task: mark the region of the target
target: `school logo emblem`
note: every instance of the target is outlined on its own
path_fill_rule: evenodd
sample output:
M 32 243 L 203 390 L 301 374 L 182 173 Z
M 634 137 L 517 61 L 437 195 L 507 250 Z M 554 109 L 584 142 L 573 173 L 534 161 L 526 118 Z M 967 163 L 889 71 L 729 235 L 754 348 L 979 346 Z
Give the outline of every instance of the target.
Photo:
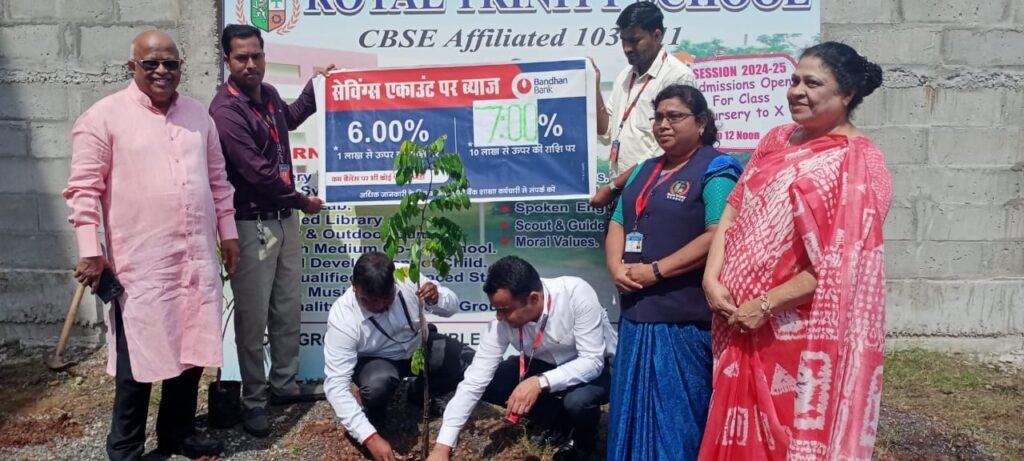
M 266 32 L 275 32 L 280 35 L 286 34 L 295 27 L 300 17 L 300 0 L 243 0 L 236 0 L 236 19 L 239 24 L 250 24 Z M 245 4 L 249 3 L 249 14 L 247 19 L 245 13 Z
M 680 202 L 684 202 L 691 187 L 691 182 L 684 180 L 673 182 L 670 187 L 667 196 L 668 199 Z

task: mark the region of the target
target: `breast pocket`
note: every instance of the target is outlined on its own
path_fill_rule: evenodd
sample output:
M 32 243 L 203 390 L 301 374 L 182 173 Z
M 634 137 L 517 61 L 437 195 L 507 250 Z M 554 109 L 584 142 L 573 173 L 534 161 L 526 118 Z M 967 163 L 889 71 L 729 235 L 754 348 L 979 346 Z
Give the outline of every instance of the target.
M 559 322 L 555 321 L 548 325 L 545 332 L 545 336 L 549 344 L 561 346 L 574 346 L 575 338 L 573 331 L 573 326 L 571 322 L 565 321 Z

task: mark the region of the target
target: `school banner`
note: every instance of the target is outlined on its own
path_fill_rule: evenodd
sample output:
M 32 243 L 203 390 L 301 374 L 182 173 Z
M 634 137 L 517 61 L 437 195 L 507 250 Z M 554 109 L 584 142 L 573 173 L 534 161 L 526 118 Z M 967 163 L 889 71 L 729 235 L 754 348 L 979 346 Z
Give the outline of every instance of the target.
M 473 202 L 520 200 L 587 198 L 594 191 L 596 169 L 589 143 L 595 136 L 593 71 L 588 71 L 585 59 L 574 60 L 466 66 L 449 66 L 336 72 L 319 81 L 320 126 L 324 126 L 322 144 L 327 150 L 318 187 L 328 203 L 369 204 L 397 204 L 408 194 L 448 180 L 444 177 L 433 177 L 430 172 L 404 186 L 396 186 L 393 162 L 402 142 L 409 139 L 422 145 L 444 135 L 447 151 L 461 154 L 471 188 L 468 193 Z
M 498 109 L 478 109 L 466 100 L 451 108 L 415 107 L 399 95 L 417 86 L 393 85 L 392 97 L 385 97 L 387 83 L 475 79 L 468 69 L 501 68 L 518 69 L 545 62 L 579 62 L 581 57 L 592 58 L 601 74 L 600 88 L 607 99 L 615 76 L 627 65 L 614 23 L 628 1 L 612 0 L 224 0 L 222 23 L 252 24 L 263 31 L 267 61 L 266 81 L 276 86 L 287 100 L 296 97 L 313 74 L 313 67 L 334 64 L 349 77 L 381 76 L 381 98 L 370 111 L 344 110 L 327 102 L 332 87 L 324 83 L 319 114 L 341 120 L 335 124 L 311 120 L 290 134 L 298 189 L 338 203 L 335 195 L 369 191 L 367 185 L 353 188 L 352 182 L 379 182 L 388 169 L 387 152 L 396 150 L 397 139 L 427 140 L 446 133 L 451 151 L 458 150 L 468 166 L 491 157 L 504 159 L 478 179 L 470 178 L 473 189 L 512 189 L 535 176 L 565 175 L 542 183 L 568 187 L 581 175 L 578 162 L 565 167 L 556 162 L 533 161 L 538 158 L 557 158 L 567 152 L 534 154 L 535 146 L 553 146 L 555 137 L 533 144 L 535 113 L 538 137 L 553 136 L 559 126 L 559 146 L 576 145 L 574 155 L 594 155 L 596 185 L 607 181 L 608 149 L 595 139 L 593 107 L 546 110 L 538 97 L 536 114 L 530 101 L 506 93 L 499 100 L 502 114 L 528 118 L 526 126 L 501 120 Z M 665 15 L 664 49 L 693 67 L 699 86 L 717 115 L 721 148 L 745 159 L 767 129 L 790 120 L 785 92 L 799 52 L 820 40 L 820 0 L 657 0 Z M 460 312 L 449 319 L 430 318 L 444 331 L 474 346 L 493 313 L 480 287 L 488 264 L 512 253 L 531 261 L 545 277 L 576 275 L 592 283 L 614 322 L 618 316 L 617 297 L 605 269 L 602 247 L 605 215 L 582 200 L 540 199 L 537 192 L 493 194 L 486 203 L 478 195 L 471 210 L 451 216 L 470 234 L 466 257 L 443 282 L 460 297 Z M 386 205 L 332 205 L 317 215 L 303 217 L 303 322 L 300 378 L 315 379 L 323 376 L 322 339 L 329 307 L 349 284 L 352 263 L 362 252 L 382 249 L 378 224 L 395 209 Z M 225 343 L 226 376 L 238 379 L 231 328 Z M 422 80 L 403 74 L 414 69 L 452 69 Z M 339 179 L 333 192 L 327 175 L 368 173 L 370 177 Z M 551 194 L 581 196 L 580 183 L 570 193 L 558 187 Z M 528 136 L 531 145 L 515 145 L 509 137 Z M 463 118 L 452 125 L 450 110 L 462 112 Z M 495 131 L 489 113 L 504 124 Z

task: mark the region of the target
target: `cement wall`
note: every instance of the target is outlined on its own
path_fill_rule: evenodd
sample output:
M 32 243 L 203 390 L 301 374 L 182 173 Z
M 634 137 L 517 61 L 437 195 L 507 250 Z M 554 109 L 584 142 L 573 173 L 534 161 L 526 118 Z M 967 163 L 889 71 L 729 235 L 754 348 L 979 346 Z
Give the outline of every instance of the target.
M 866 100 L 855 121 L 878 143 L 887 156 L 895 182 L 894 206 L 886 223 L 888 292 L 888 327 L 891 336 L 971 338 L 991 349 L 1020 349 L 1024 323 L 1024 206 L 1022 191 L 1024 154 L 1024 0 L 959 1 L 947 0 L 824 1 L 821 27 L 824 38 L 845 41 L 885 69 L 884 87 Z M 923 344 L 946 348 L 970 348 L 965 341 L 920 339 L 896 344 Z M 995 342 L 979 338 L 1004 338 Z
M 217 2 L 205 0 L 0 0 L 0 338 L 33 342 L 52 341 L 58 335 L 75 286 L 71 274 L 78 257 L 72 229 L 67 222 L 68 210 L 60 194 L 68 178 L 70 155 L 70 128 L 76 118 L 97 100 L 123 87 L 129 78 L 126 65 L 132 39 L 138 32 L 153 28 L 164 29 L 176 38 L 186 65 L 181 90 L 206 102 L 213 98 L 218 80 L 219 67 Z M 102 319 L 101 306 L 88 295 L 82 304 L 75 333 L 84 341 L 98 341 Z
M 1021 348 L 1024 331 L 1024 142 L 1024 0 L 822 0 L 822 37 L 848 42 L 885 69 L 885 86 L 866 100 L 855 120 L 882 148 L 889 160 L 896 187 L 894 204 L 886 225 L 889 286 L 888 313 L 890 334 L 902 338 L 894 344 L 922 344 L 943 348 L 998 350 Z M 213 96 L 218 70 L 216 1 L 206 0 L 0 0 L 0 243 L 0 337 L 42 341 L 55 337 L 73 289 L 69 269 L 75 265 L 76 251 L 60 192 L 67 181 L 71 123 L 89 104 L 124 85 L 129 41 L 139 31 L 157 26 L 174 34 L 187 61 L 182 90 L 206 102 Z M 79 316 L 82 338 L 95 340 L 100 309 L 90 298 Z

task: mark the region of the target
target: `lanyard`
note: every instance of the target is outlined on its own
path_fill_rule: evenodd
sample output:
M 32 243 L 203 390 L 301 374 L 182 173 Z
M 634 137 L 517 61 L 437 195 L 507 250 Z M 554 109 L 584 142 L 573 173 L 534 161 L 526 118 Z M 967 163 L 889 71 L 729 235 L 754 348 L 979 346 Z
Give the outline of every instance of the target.
M 640 193 L 637 197 L 635 203 L 635 208 L 636 218 L 634 222 L 634 231 L 636 231 L 639 221 L 642 217 L 651 196 L 653 196 L 653 190 L 665 182 L 673 176 L 672 172 L 686 163 L 684 163 L 663 175 L 652 187 L 652 181 L 662 173 L 665 161 L 663 158 L 657 164 L 651 175 L 648 179 Z
M 407 343 L 417 336 L 416 331 L 412 324 L 411 319 L 407 305 L 401 293 L 397 293 L 400 300 L 407 323 L 409 327 L 413 332 L 413 336 L 406 340 L 407 341 L 400 342 L 396 340 L 384 330 L 374 317 L 370 317 L 369 319 L 376 329 L 393 342 L 397 344 Z
M 548 293 L 548 300 L 546 312 L 543 314 L 538 323 L 538 331 L 533 342 L 533 352 L 528 363 L 524 360 L 525 351 L 524 336 L 523 329 L 519 327 L 520 356 L 519 354 L 519 381 L 522 382 L 526 375 L 527 370 L 532 366 L 532 362 L 536 355 L 537 350 L 542 340 L 547 321 L 552 310 L 552 297 Z
M 629 116 L 636 105 L 648 84 L 651 82 L 652 78 L 648 78 L 641 87 L 637 95 L 624 112 L 618 128 L 620 133 Z M 627 101 L 628 99 L 637 77 L 636 73 L 632 74 L 629 86 L 627 90 Z M 664 62 L 667 58 L 667 52 L 662 57 L 661 61 Z
M 267 128 L 270 134 L 272 141 L 276 144 L 280 163 L 284 163 L 283 156 L 280 147 L 280 140 L 279 133 L 276 126 L 275 111 L 273 101 L 268 101 L 267 106 L 268 112 L 266 115 L 253 105 L 249 105 L 250 109 L 255 113 L 257 117 Z M 240 96 L 239 90 L 229 81 L 227 84 L 227 89 L 230 94 L 236 97 Z

